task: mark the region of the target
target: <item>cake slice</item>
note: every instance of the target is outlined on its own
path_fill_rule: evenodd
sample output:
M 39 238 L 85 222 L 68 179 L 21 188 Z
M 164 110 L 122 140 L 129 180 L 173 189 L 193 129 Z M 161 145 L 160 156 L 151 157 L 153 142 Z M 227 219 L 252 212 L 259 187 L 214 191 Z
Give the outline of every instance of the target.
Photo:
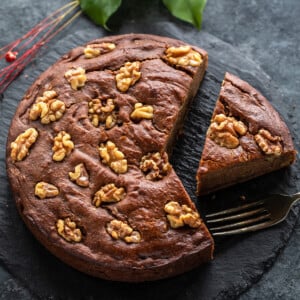
M 88 274 L 110 280 L 127 281 L 138 281 L 155 280 L 180 274 L 212 259 L 214 242 L 198 212 L 168 160 L 168 156 L 171 152 L 174 139 L 183 123 L 186 111 L 206 71 L 208 55 L 204 50 L 170 38 L 139 34 L 129 34 L 102 38 L 76 48 L 65 55 L 38 78 L 21 101 L 11 124 L 7 146 L 7 170 L 17 207 L 25 223 L 39 241 L 56 256 L 71 266 Z
M 197 174 L 197 188 L 198 194 L 206 194 L 253 178 L 276 170 L 292 164 L 295 159 L 296 155 L 291 136 L 288 128 L 277 112 L 262 94 L 246 82 L 231 74 L 226 73 L 212 117 L 210 125 L 207 131 L 206 138 Z

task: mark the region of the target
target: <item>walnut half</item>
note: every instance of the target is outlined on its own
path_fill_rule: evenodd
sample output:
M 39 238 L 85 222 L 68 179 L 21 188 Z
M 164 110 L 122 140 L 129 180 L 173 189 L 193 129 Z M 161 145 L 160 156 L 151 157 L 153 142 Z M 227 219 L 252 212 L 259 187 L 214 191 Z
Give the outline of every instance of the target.
M 165 205 L 164 210 L 167 214 L 167 218 L 172 228 L 177 228 L 185 226 L 183 225 L 187 225 L 192 228 L 196 228 L 200 226 L 201 225 L 201 221 L 198 213 L 190 208 L 186 205 L 180 205 L 178 202 L 172 201 Z
M 144 105 L 141 103 L 136 103 L 133 111 L 130 116 L 132 120 L 148 119 L 152 119 L 153 117 L 153 107 L 150 105 Z
M 35 102 L 30 111 L 29 116 L 30 120 L 35 120 L 39 118 L 41 119 L 41 123 L 44 124 L 48 124 L 55 121 L 60 119 L 63 115 L 65 111 L 65 103 L 56 98 L 58 94 L 53 90 L 49 90 L 51 91 L 45 91 L 42 96 L 37 98 Z
M 74 143 L 72 142 L 70 134 L 69 134 L 64 131 L 62 131 L 58 133 L 58 134 L 54 139 L 54 144 L 52 148 L 53 152 L 53 160 L 58 161 L 62 161 L 65 157 L 65 156 L 69 155 L 74 148 Z
M 99 149 L 99 154 L 102 159 L 103 163 L 108 165 L 114 172 L 119 174 L 126 173 L 128 168 L 127 164 L 127 160 L 124 155 L 116 146 L 113 142 L 109 141 L 106 143 L 102 143 L 98 149 Z
M 82 234 L 80 229 L 78 228 L 77 227 L 76 223 L 74 222 L 68 217 L 69 218 L 62 219 L 58 219 L 56 223 L 56 226 L 58 234 L 63 237 L 66 241 L 71 242 L 80 242 L 82 239 Z
M 168 161 L 168 157 L 167 153 L 164 152 L 162 155 L 158 152 L 154 153 L 149 153 L 146 155 L 142 157 L 140 164 L 140 168 L 144 173 L 146 175 L 146 179 L 153 180 L 157 180 L 161 179 L 168 174 L 171 169 L 171 165 Z
M 141 68 L 141 64 L 138 60 L 134 62 L 126 62 L 124 66 L 120 68 L 121 69 L 117 72 L 116 79 L 116 84 L 118 89 L 122 92 L 126 92 L 129 88 L 129 87 L 133 85 L 140 79 L 141 75 L 140 68 Z
M 84 55 L 86 59 L 90 59 L 93 58 L 98 57 L 101 53 L 100 49 L 94 48 L 90 46 L 88 46 L 84 48 Z
M 126 195 L 125 189 L 122 187 L 116 187 L 114 183 L 110 183 L 105 185 L 95 193 L 92 203 L 97 207 L 98 207 L 103 203 L 113 203 L 118 202 L 124 199 Z
M 109 52 L 115 49 L 116 47 L 117 46 L 113 43 L 103 43 L 99 44 L 91 44 L 84 48 L 84 55 L 86 59 L 89 59 L 97 57 L 102 54 L 105 53 Z
M 79 67 L 77 68 L 71 69 L 66 72 L 65 73 L 64 75 L 67 80 L 70 84 L 72 88 L 72 89 L 77 90 L 85 85 L 87 78 L 85 74 L 85 70 L 83 68 Z
M 69 176 L 70 180 L 74 182 L 78 185 L 82 187 L 88 187 L 89 185 L 89 177 L 84 164 L 82 163 L 79 164 L 75 166 L 74 172 L 69 172 Z
M 254 136 L 256 142 L 262 151 L 267 155 L 269 155 L 280 156 L 282 152 L 281 137 L 277 136 L 272 136 L 272 135 L 268 130 L 264 129 L 260 129 L 258 133 Z
M 97 98 L 90 101 L 88 105 L 89 106 L 88 115 L 91 122 L 96 128 L 100 125 L 98 124 L 104 124 L 106 129 L 110 129 L 117 124 L 117 114 L 115 110 L 116 106 L 113 99 L 109 99 L 103 100 Z
M 239 146 L 240 142 L 239 141 L 239 137 L 245 135 L 248 129 L 246 125 L 241 121 L 239 121 L 233 117 L 229 117 L 223 114 L 217 114 L 212 120 L 207 133 L 208 137 L 220 146 L 225 147 L 229 149 L 233 149 Z
M 29 153 L 29 150 L 31 146 L 35 143 L 38 136 L 38 131 L 34 128 L 28 128 L 27 130 L 19 135 L 14 142 L 12 142 L 10 146 L 11 148 L 11 157 L 13 161 L 20 161 L 24 159 Z
M 134 231 L 129 225 L 124 222 L 114 219 L 107 224 L 106 229 L 107 231 L 112 237 L 113 238 L 117 240 L 119 239 L 123 240 L 127 243 L 139 243 L 141 240 L 141 236 L 139 232 L 138 231 Z
M 200 66 L 203 60 L 202 59 L 201 55 L 190 47 L 190 46 L 186 45 L 186 46 L 175 47 L 171 47 L 167 48 L 165 52 L 166 54 L 166 59 L 172 64 L 182 66 L 191 66 L 193 67 Z
M 57 196 L 59 193 L 59 191 L 57 187 L 49 183 L 41 181 L 42 182 L 38 182 L 35 186 L 35 195 L 39 197 L 41 199 L 47 198 L 51 198 Z

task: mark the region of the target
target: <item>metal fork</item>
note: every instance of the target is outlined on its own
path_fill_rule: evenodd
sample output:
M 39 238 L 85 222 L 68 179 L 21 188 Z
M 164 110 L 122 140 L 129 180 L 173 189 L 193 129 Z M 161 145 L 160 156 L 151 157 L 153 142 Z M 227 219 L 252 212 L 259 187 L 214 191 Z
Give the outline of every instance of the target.
M 209 214 L 205 216 L 210 232 L 214 236 L 218 236 L 231 235 L 255 231 L 270 227 L 283 221 L 287 216 L 292 206 L 300 200 L 300 192 L 292 195 L 273 194 L 264 199 L 237 207 Z

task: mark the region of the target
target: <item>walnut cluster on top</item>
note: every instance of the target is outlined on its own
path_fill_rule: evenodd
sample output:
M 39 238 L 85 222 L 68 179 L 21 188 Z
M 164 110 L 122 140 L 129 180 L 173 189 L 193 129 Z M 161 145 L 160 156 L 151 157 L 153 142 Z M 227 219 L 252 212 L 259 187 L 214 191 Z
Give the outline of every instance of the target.
M 40 120 L 41 124 L 46 125 L 59 120 L 63 117 L 67 109 L 66 104 L 59 99 L 59 93 L 52 88 L 43 92 L 42 96 L 37 97 L 29 112 L 29 120 L 34 121 Z M 103 98 L 99 97 L 88 101 L 88 118 L 93 126 L 97 127 L 102 126 L 107 130 L 111 129 L 120 122 L 118 118 L 118 108 L 113 98 Z M 201 221 L 198 213 L 186 205 L 170 200 L 163 208 L 171 228 L 177 228 L 185 226 L 196 228 L 200 226 Z M 166 153 L 155 152 L 153 153 L 145 153 L 140 162 L 140 169 L 147 180 L 158 181 L 169 174 L 171 167 Z M 99 157 L 102 163 L 118 174 L 128 173 L 128 164 L 125 156 L 113 141 L 109 140 L 98 145 Z M 196 67 L 202 64 L 202 58 L 200 54 L 189 46 L 180 46 L 166 48 L 164 59 L 174 66 L 187 66 Z M 116 89 L 125 94 L 142 76 L 142 61 L 128 61 L 115 72 Z M 38 139 L 39 133 L 36 128 L 32 127 L 19 134 L 11 146 L 11 158 L 13 162 L 17 163 L 25 159 L 30 153 L 30 149 Z M 114 219 L 106 224 L 106 232 L 114 239 L 120 239 L 127 243 L 138 243 L 142 241 L 142 234 L 121 220 Z M 91 204 L 97 208 L 106 203 L 116 203 L 123 200 L 126 196 L 126 189 L 122 186 L 117 186 L 112 182 L 99 188 L 91 200 Z M 59 163 L 70 155 L 76 146 L 68 132 L 62 130 L 53 138 L 52 153 L 52 161 Z M 83 237 L 82 231 L 74 221 L 69 217 L 57 219 L 56 226 L 57 233 L 68 242 L 81 242 Z M 85 70 L 81 67 L 66 70 L 64 77 L 70 85 L 73 90 L 78 90 L 84 87 L 88 81 Z M 89 173 L 83 162 L 76 165 L 74 169 L 69 171 L 69 180 L 80 187 L 85 188 L 89 187 Z M 87 59 L 93 59 L 103 54 L 114 50 L 117 46 L 113 43 L 103 43 L 99 44 L 91 44 L 84 48 L 82 55 Z M 130 114 L 130 119 L 135 122 L 143 119 L 152 120 L 155 113 L 153 106 L 137 102 Z M 36 183 L 34 193 L 39 199 L 54 198 L 60 194 L 59 188 L 48 182 L 41 181 Z
M 210 126 L 209 125 L 207 136 L 217 144 L 221 146 L 226 148 L 231 149 L 237 148 L 240 144 L 240 138 L 248 133 L 248 126 L 242 121 L 233 116 L 229 116 L 221 113 L 216 115 L 212 118 Z M 254 135 L 254 139 L 258 146 L 264 154 L 269 155 L 280 156 L 282 152 L 281 137 L 277 136 L 273 136 L 268 130 L 262 128 Z

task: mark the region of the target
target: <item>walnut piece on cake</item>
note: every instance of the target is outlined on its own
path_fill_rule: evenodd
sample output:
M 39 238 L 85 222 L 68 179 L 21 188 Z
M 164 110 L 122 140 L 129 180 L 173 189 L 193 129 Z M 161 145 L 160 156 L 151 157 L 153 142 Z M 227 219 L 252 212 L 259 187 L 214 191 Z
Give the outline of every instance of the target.
M 97 98 L 90 100 L 88 106 L 89 106 L 88 115 L 91 122 L 95 127 L 96 127 L 100 126 L 98 125 L 103 123 L 106 129 L 110 129 L 116 125 L 117 121 L 117 113 L 115 109 L 116 105 L 114 104 L 114 100 L 110 98 L 102 100 Z
M 132 227 L 131 227 L 127 224 L 126 223 L 119 220 L 114 219 L 107 224 L 106 229 L 108 233 L 112 236 L 112 238 L 117 240 L 119 239 L 123 240 L 127 243 L 139 243 L 141 240 L 141 236 L 139 232 L 138 231 L 134 231 Z
M 141 103 L 136 103 L 134 107 L 134 109 L 130 116 L 131 118 L 132 119 L 136 121 L 138 120 L 145 119 L 153 119 L 153 106 L 149 105 L 145 105 Z
M 83 163 L 79 163 L 81 164 L 76 165 L 74 171 L 75 172 L 69 172 L 69 176 L 70 180 L 74 182 L 78 185 L 82 187 L 88 187 L 89 185 L 89 178 L 88 173 Z
M 102 162 L 110 167 L 115 173 L 122 174 L 127 172 L 127 167 L 128 169 L 127 163 L 127 159 L 125 159 L 125 155 L 119 150 L 118 149 L 114 143 L 110 141 L 105 142 L 107 143 L 102 143 L 98 149 L 99 149 L 99 154 L 102 159 Z
M 64 75 L 67 80 L 70 84 L 73 90 L 77 90 L 85 85 L 85 83 L 87 79 L 85 72 L 85 70 L 81 67 L 77 67 L 79 68 L 74 68 L 67 71 Z
M 93 44 L 87 45 L 84 49 L 84 55 L 86 59 L 89 59 L 97 57 L 104 53 L 110 52 L 116 48 L 116 45 L 113 43 L 101 43 L 99 44 Z
M 187 225 L 193 228 L 197 228 L 201 225 L 201 221 L 198 213 L 190 208 L 186 205 L 180 205 L 178 202 L 172 201 L 170 202 L 169 202 L 165 205 L 164 210 L 167 214 L 167 218 L 172 228 L 177 228 L 182 227 L 185 225 Z
M 57 233 L 67 241 L 70 242 L 80 242 L 82 239 L 82 233 L 80 229 L 78 228 L 77 227 L 76 223 L 74 222 L 68 217 L 69 218 L 62 219 L 58 219 L 56 223 Z
M 30 120 L 36 120 L 40 118 L 42 124 L 48 124 L 51 122 L 57 121 L 58 120 L 62 117 L 64 113 L 66 108 L 64 102 L 58 99 L 57 98 L 57 94 L 54 90 L 50 90 L 48 91 L 44 91 L 43 96 L 37 97 L 37 98 L 30 111 L 29 116 Z
M 171 169 L 171 165 L 168 161 L 168 157 L 167 153 L 159 154 L 161 153 L 158 152 L 154 153 L 149 153 L 146 155 L 142 157 L 140 164 L 140 168 L 144 173 L 146 177 L 146 179 L 153 180 L 157 180 L 161 179 L 168 174 Z
M 70 134 L 69 134 L 64 131 L 60 131 L 54 139 L 54 144 L 52 148 L 53 152 L 53 156 L 52 156 L 54 161 L 61 161 L 68 155 L 69 155 L 74 148 L 74 143 L 72 142 Z
M 40 181 L 42 182 L 38 182 L 35 186 L 35 195 L 39 197 L 40 199 L 51 198 L 57 196 L 59 193 L 59 189 L 54 185 L 46 182 Z
M 96 207 L 98 207 L 103 203 L 113 203 L 118 202 L 124 199 L 126 195 L 125 189 L 122 187 L 116 187 L 114 183 L 109 183 L 100 188 L 95 194 L 93 199 L 92 202 Z
M 14 142 L 12 142 L 10 146 L 11 150 L 11 157 L 14 162 L 23 160 L 29 153 L 29 150 L 31 146 L 35 143 L 38 136 L 38 131 L 34 128 L 28 128 L 27 130 L 19 135 Z
M 99 56 L 101 52 L 100 53 L 100 49 L 89 47 L 91 46 L 87 46 L 84 50 L 84 52 L 85 58 L 89 59 L 94 58 Z
M 200 54 L 187 45 L 183 46 L 177 47 L 171 47 L 167 48 L 165 52 L 166 54 L 166 59 L 172 64 L 182 66 L 190 66 L 195 67 L 200 66 L 203 60 Z
M 133 85 L 140 79 L 141 75 L 140 68 L 141 68 L 141 64 L 138 60 L 134 62 L 126 62 L 123 67 L 120 68 L 116 75 L 116 84 L 118 89 L 122 92 L 126 92 L 129 88 L 129 87 Z
M 262 151 L 267 155 L 271 155 L 280 156 L 282 152 L 281 138 L 278 136 L 273 136 L 268 130 L 264 129 L 260 129 L 258 133 L 254 136 L 256 142 Z
M 233 117 L 230 117 L 223 114 L 217 114 L 212 120 L 207 132 L 207 136 L 220 146 L 225 147 L 229 149 L 233 149 L 239 146 L 240 142 L 239 141 L 239 137 L 245 135 L 247 132 L 247 126 L 241 121 L 239 121 Z

